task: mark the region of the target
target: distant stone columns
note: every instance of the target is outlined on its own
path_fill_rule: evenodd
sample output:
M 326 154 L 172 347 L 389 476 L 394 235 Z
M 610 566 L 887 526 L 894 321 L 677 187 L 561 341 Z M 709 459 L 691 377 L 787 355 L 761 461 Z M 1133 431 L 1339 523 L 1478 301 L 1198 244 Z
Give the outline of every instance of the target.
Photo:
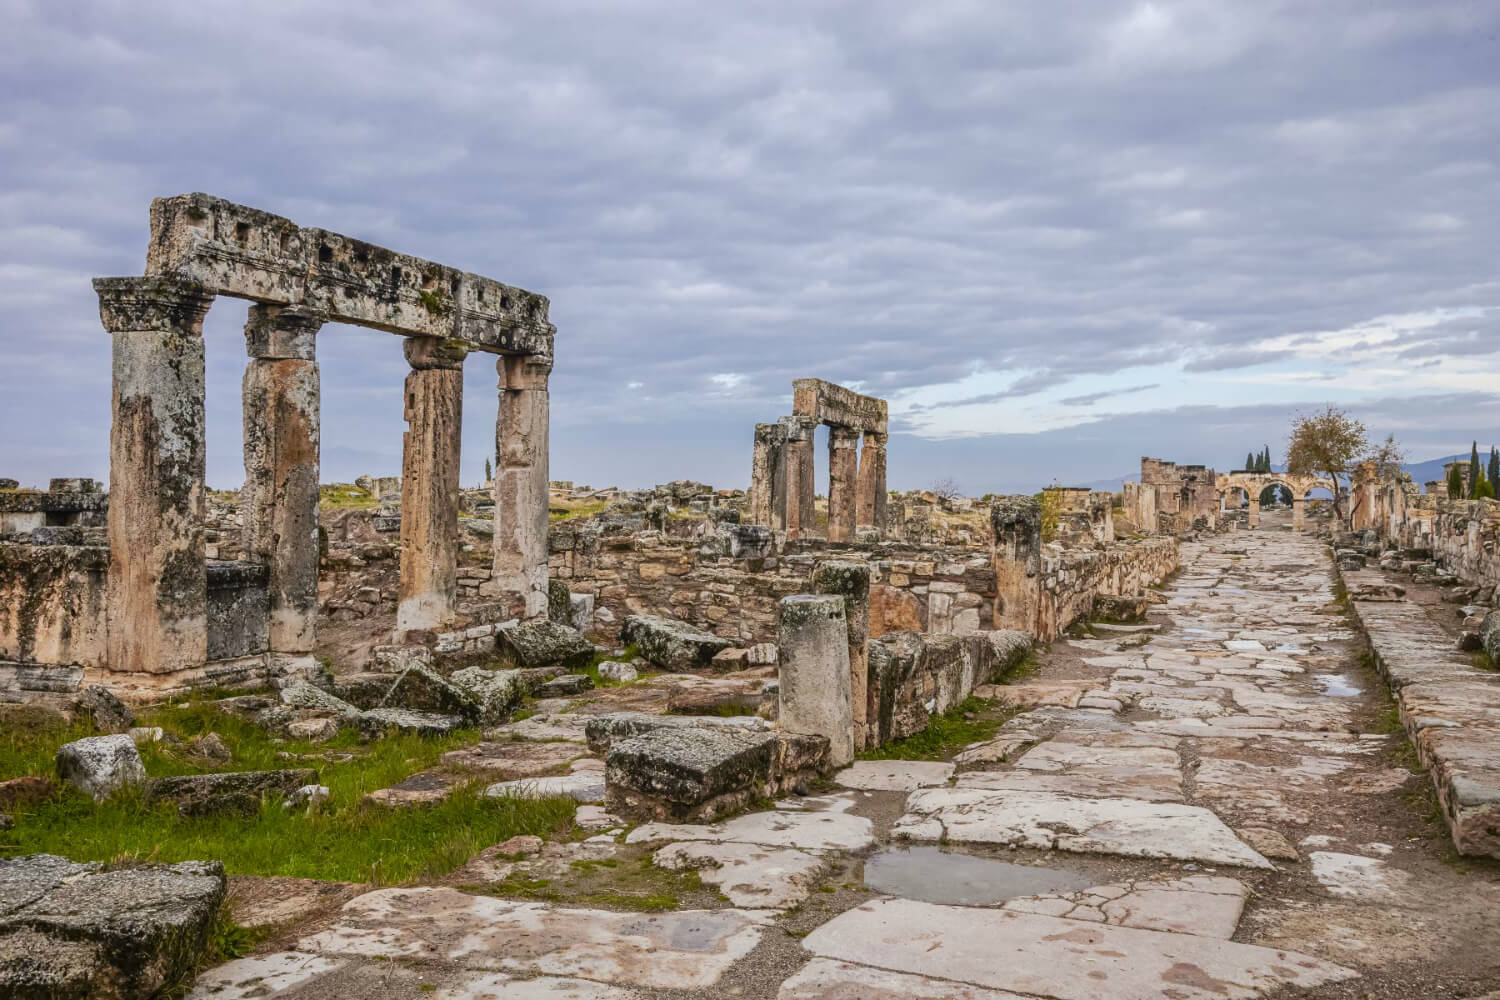
M 1294 496 L 1292 502 L 1292 526 L 1294 531 L 1303 531 L 1305 527 L 1305 498 Z
M 866 430 L 859 456 L 856 522 L 857 530 L 871 529 L 883 535 L 886 529 L 888 504 L 886 434 Z
M 498 362 L 500 397 L 496 431 L 495 502 L 492 577 L 483 592 L 501 597 L 511 604 L 507 612 L 527 620 L 546 616 L 548 608 L 549 377 L 552 365 L 551 357 L 529 356 L 502 356 Z
M 806 538 L 815 534 L 816 522 L 814 503 L 816 489 L 815 474 L 814 441 L 817 422 L 809 418 L 789 417 L 781 422 L 788 429 L 785 450 L 785 531 L 788 539 Z
M 828 522 L 827 537 L 830 542 L 848 542 L 854 540 L 856 522 L 859 430 L 839 425 L 831 425 L 829 435 L 829 465 Z
M 315 338 L 326 317 L 320 312 L 299 306 L 252 305 L 245 331 L 248 362 L 243 380 L 243 453 L 246 476 L 241 496 L 246 557 L 268 566 L 269 642 L 271 652 L 305 657 L 314 651 L 319 559 L 318 532 L 320 430 L 320 377 L 315 355 Z
M 756 424 L 754 438 L 749 505 L 750 523 L 764 525 L 774 530 L 785 530 L 786 488 L 786 459 L 787 429 L 783 423 Z
M 109 557 L 106 652 L 110 671 L 158 674 L 202 667 L 207 657 L 207 600 L 203 519 L 205 451 L 204 434 L 204 347 L 200 330 L 214 295 L 195 281 L 163 277 L 95 279 L 103 326 L 113 335 L 113 379 L 110 450 Z
M 1258 496 L 1250 496 L 1248 506 L 1248 523 L 1249 527 L 1254 528 L 1258 526 L 1260 519 L 1260 502 Z
M 412 369 L 406 379 L 404 415 L 409 427 L 403 439 L 402 511 L 400 529 L 401 558 L 396 633 L 434 629 L 450 620 L 456 592 L 456 566 L 458 539 L 458 506 L 464 346 L 437 338 L 413 337 L 405 342 L 405 355 Z

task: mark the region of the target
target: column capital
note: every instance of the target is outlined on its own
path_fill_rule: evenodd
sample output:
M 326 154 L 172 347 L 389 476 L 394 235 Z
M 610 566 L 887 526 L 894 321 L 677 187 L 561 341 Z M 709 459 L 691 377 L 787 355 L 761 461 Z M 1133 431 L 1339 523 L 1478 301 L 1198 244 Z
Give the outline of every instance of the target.
M 92 283 L 99 298 L 101 322 L 109 333 L 141 331 L 176 332 L 194 336 L 201 335 L 202 322 L 214 298 L 214 293 L 201 283 L 173 276 L 97 278 Z
M 830 433 L 829 438 L 831 447 L 853 449 L 857 447 L 860 439 L 860 431 L 856 428 L 844 425 L 830 425 Z
M 553 358 L 547 355 L 503 355 L 498 358 L 496 367 L 499 378 L 499 389 L 511 391 L 544 391 L 548 389 L 550 374 L 553 367 Z
M 814 418 L 795 415 L 780 418 L 778 423 L 786 428 L 787 442 L 801 442 L 812 443 L 819 422 Z
M 461 370 L 468 350 L 462 343 L 435 337 L 413 337 L 405 339 L 404 352 L 406 359 L 414 370 L 446 369 L 451 370 Z
M 883 449 L 886 447 L 888 439 L 888 433 L 870 430 L 863 431 L 863 446 Z
M 245 331 L 247 353 L 250 358 L 268 360 L 315 360 L 315 336 L 327 319 L 325 312 L 307 306 L 289 305 L 253 304 L 249 310 Z

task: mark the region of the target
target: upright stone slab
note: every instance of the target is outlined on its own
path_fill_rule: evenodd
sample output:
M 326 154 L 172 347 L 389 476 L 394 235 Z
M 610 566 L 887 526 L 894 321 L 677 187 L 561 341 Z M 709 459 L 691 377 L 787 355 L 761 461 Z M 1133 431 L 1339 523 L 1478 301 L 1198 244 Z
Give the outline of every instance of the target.
M 320 378 L 315 356 L 315 337 L 324 320 L 323 314 L 303 307 L 252 305 L 245 332 L 249 361 L 243 378 L 243 451 L 246 477 L 241 496 L 246 557 L 268 566 L 269 636 L 271 652 L 306 656 L 314 651 L 319 557 L 318 534 L 320 421 Z
M 785 530 L 786 485 L 785 454 L 788 433 L 782 423 L 756 424 L 754 436 L 749 504 L 750 523 L 769 527 L 773 530 Z
M 994 628 L 1033 632 L 1041 562 L 1041 503 L 1034 497 L 1017 495 L 998 498 L 990 508 L 994 542 L 992 559 L 996 580 Z
M 854 741 L 849 654 L 849 636 L 844 597 L 835 595 L 792 595 L 780 601 L 778 640 L 779 654 L 779 725 L 788 733 L 823 736 L 830 742 L 829 765 L 841 768 L 854 758 Z
M 856 485 L 857 481 L 859 430 L 844 426 L 831 426 L 829 436 L 829 466 L 830 470 L 828 538 L 832 543 L 853 541 L 856 524 Z
M 464 347 L 434 338 L 409 338 L 404 351 L 412 369 L 405 383 L 405 418 L 409 427 L 404 436 L 399 597 L 396 628 L 398 634 L 436 628 L 450 619 L 456 591 L 456 563 L 458 539 L 458 505 Z M 545 587 L 541 597 L 545 614 Z
M 1260 520 L 1260 502 L 1257 496 L 1252 495 L 1249 499 L 1248 512 L 1248 525 L 1252 528 L 1258 527 Z
M 868 746 L 868 653 L 870 590 L 870 569 L 868 564 L 847 560 L 825 560 L 815 567 L 811 579 L 812 589 L 820 594 L 832 594 L 844 597 L 850 671 L 850 697 L 854 747 L 856 752 Z
M 863 436 L 858 465 L 858 476 L 856 522 L 858 530 L 869 529 L 883 535 L 886 529 L 888 504 L 886 434 L 867 430 Z
M 113 336 L 113 376 L 108 527 L 110 562 L 107 599 L 107 658 L 110 671 L 160 675 L 203 665 L 207 655 L 207 600 L 202 512 L 204 468 L 204 350 L 200 328 L 214 296 L 196 282 L 171 277 L 95 279 L 103 325 Z
M 547 615 L 548 588 L 549 380 L 552 358 L 535 355 L 499 358 L 500 397 L 496 431 L 495 513 L 492 576 L 484 591 L 506 599 L 509 613 L 526 620 Z
M 1292 510 L 1293 518 L 1292 522 L 1293 530 L 1299 532 L 1305 530 L 1305 498 L 1294 496 L 1292 502 Z

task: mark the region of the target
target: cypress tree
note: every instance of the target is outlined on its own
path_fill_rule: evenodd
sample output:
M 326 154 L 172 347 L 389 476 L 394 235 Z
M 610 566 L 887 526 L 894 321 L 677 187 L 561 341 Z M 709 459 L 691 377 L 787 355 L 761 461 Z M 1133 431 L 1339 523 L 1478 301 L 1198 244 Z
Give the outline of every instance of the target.
M 1500 450 L 1497 450 L 1495 446 L 1492 446 L 1489 457 L 1488 465 L 1489 469 L 1488 478 L 1492 488 L 1500 484 Z
M 1462 477 L 1457 464 L 1454 464 L 1450 469 L 1447 482 L 1447 491 L 1449 499 L 1454 499 L 1461 498 L 1463 491 Z
M 1481 478 L 1476 439 L 1471 446 L 1471 456 L 1469 468 L 1469 498 L 1476 498 L 1480 478 Z
M 1250 453 L 1247 452 L 1245 463 L 1243 468 L 1248 471 L 1253 471 L 1255 468 L 1255 463 L 1254 456 Z

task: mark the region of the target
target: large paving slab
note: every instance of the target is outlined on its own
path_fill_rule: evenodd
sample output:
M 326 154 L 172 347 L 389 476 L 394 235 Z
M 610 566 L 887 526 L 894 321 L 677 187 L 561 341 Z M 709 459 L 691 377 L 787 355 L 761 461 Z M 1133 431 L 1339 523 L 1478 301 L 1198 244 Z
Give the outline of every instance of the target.
M 782 984 L 776 1000 L 1028 1000 L 1018 994 L 988 989 L 943 979 L 912 975 L 827 959 L 814 959 Z
M 894 837 L 911 840 L 979 843 L 1137 857 L 1154 857 L 1261 868 L 1272 867 L 1266 859 L 1239 840 L 1215 814 L 1202 807 L 1119 798 L 1089 799 L 1043 792 L 1020 792 L 956 788 L 919 790 L 908 797 L 907 810 L 891 831 Z
M 627 837 L 627 843 L 647 843 L 657 841 L 698 841 L 742 843 L 816 851 L 858 851 L 875 845 L 874 827 L 869 819 L 842 812 L 817 810 L 795 811 L 777 811 L 743 815 L 718 825 L 648 823 L 632 830 Z
M 683 911 L 647 914 L 572 908 L 468 894 L 445 888 L 380 889 L 349 901 L 329 928 L 299 940 L 296 950 L 316 955 L 374 960 L 397 959 L 447 963 L 464 968 L 516 974 L 583 978 L 612 984 L 668 989 L 703 989 L 713 986 L 732 964 L 750 952 L 760 940 L 764 917 L 746 910 Z
M 1169 997 L 1175 1000 L 1248 1000 L 1282 987 L 1305 989 L 1355 976 L 1354 971 L 1296 952 L 1269 949 L 1206 937 L 1089 923 L 1037 914 L 947 906 L 900 899 L 881 899 L 850 910 L 813 931 L 802 943 L 813 955 L 915 975 L 950 979 L 983 987 L 1060 1000 Z

